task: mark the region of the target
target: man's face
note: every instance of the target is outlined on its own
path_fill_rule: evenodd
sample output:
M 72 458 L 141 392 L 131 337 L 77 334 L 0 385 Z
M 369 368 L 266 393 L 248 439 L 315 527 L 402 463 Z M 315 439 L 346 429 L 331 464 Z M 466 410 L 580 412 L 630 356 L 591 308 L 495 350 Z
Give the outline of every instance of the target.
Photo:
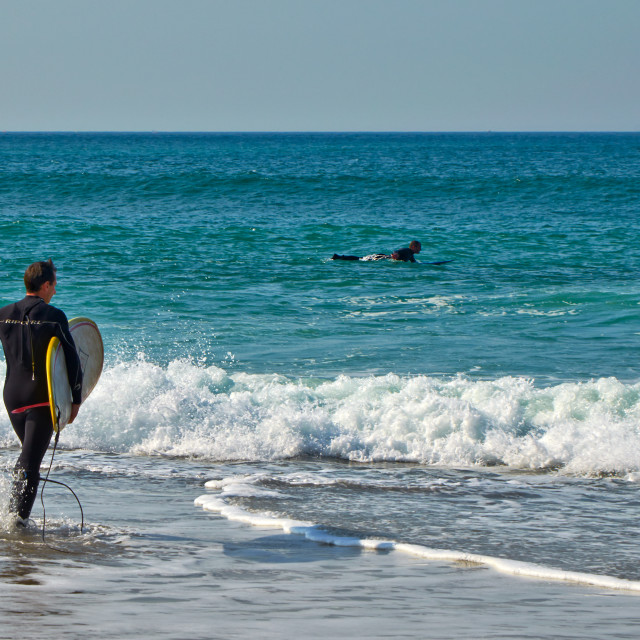
M 52 298 L 56 293 L 57 278 L 52 282 L 45 282 L 40 291 L 42 297 L 47 304 L 49 304 Z

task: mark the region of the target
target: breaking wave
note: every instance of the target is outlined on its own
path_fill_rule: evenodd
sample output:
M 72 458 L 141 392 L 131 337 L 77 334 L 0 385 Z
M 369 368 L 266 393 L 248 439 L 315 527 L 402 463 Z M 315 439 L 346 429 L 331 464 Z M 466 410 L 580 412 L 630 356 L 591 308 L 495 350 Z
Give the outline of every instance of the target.
M 531 378 L 505 377 L 488 381 L 459 376 L 445 379 L 427 376 L 404 377 L 391 373 L 385 376 L 353 377 L 343 375 L 331 380 L 291 378 L 276 374 L 229 373 L 216 366 L 202 366 L 187 360 L 175 360 L 165 367 L 140 359 L 109 366 L 75 422 L 62 432 L 60 446 L 147 455 L 169 455 L 215 461 L 242 460 L 275 460 L 303 456 L 316 456 L 366 462 L 391 461 L 447 466 L 505 465 L 517 469 L 561 469 L 563 473 L 582 475 L 620 474 L 640 472 L 640 383 L 625 384 L 612 377 L 539 388 Z M 7 446 L 16 442 L 7 415 L 0 416 L 0 445 Z M 0 376 L 4 376 L 5 363 L 0 363 Z

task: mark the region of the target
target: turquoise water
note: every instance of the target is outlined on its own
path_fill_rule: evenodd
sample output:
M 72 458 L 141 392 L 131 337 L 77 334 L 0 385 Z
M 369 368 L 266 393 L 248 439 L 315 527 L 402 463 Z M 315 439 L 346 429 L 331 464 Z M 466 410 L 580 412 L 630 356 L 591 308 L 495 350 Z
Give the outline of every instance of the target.
M 63 432 L 53 472 L 81 493 L 89 525 L 80 538 L 80 567 L 112 562 L 123 544 L 122 571 L 136 573 L 140 554 L 153 577 L 168 558 L 178 563 L 187 551 L 206 556 L 219 533 L 208 529 L 209 517 L 255 524 L 270 518 L 288 532 L 294 519 L 313 541 L 356 546 L 373 537 L 415 546 L 427 558 L 435 549 L 532 564 L 544 580 L 556 579 L 552 570 L 580 573 L 577 583 L 612 578 L 638 582 L 637 510 L 640 475 L 640 307 L 640 134 L 0 134 L 0 304 L 22 297 L 22 273 L 31 261 L 52 257 L 59 269 L 58 295 L 52 301 L 70 316 L 87 315 L 99 324 L 105 341 L 106 367 L 77 421 Z M 362 255 L 405 247 L 413 238 L 423 242 L 418 264 L 331 261 L 333 253 Z M 77 506 L 53 492 L 47 501 L 52 537 L 58 544 L 76 526 Z M 205 610 L 208 591 L 184 572 L 154 584 L 161 600 L 185 585 Z M 8 473 L 17 454 L 7 415 L 0 415 L 0 465 Z M 94 589 L 108 602 L 135 607 L 135 597 L 114 593 L 107 578 Z M 550 610 L 544 603 L 528 608 L 536 586 L 523 603 L 527 630 Z M 12 536 L 3 535 L 0 575 L 13 574 Z M 177 628 L 189 618 L 189 607 L 167 604 Z M 553 601 L 569 611 L 575 592 L 566 584 Z M 194 531 L 180 527 L 186 513 L 198 519 Z M 405 620 L 407 637 L 423 637 Z M 35 507 L 34 527 L 42 525 L 40 506 Z M 34 543 L 31 554 L 50 553 Z M 154 558 L 159 539 L 164 555 Z
M 243 371 L 327 378 L 342 374 L 470 374 L 484 379 L 513 374 L 534 377 L 542 384 L 610 375 L 626 382 L 638 379 L 635 346 L 639 329 L 637 272 L 640 266 L 638 215 L 640 136 L 603 134 L 399 135 L 248 135 L 4 134 L 0 139 L 0 189 L 3 297 L 7 303 L 19 295 L 23 265 L 40 256 L 52 256 L 61 269 L 58 304 L 72 314 L 90 313 L 103 328 L 111 361 L 141 353 L 163 365 L 176 358 L 190 358 Z M 335 252 L 362 255 L 406 246 L 413 237 L 423 241 L 422 261 L 454 260 L 443 267 L 386 263 L 335 263 L 327 260 Z

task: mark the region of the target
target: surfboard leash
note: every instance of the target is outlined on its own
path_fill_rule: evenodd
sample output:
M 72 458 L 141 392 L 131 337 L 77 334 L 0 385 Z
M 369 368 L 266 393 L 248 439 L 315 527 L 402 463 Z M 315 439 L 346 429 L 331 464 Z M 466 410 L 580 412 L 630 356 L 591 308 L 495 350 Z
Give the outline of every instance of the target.
M 84 515 L 81 503 L 78 497 L 71 487 L 64 483 L 59 481 L 53 480 L 49 478 L 60 435 L 60 430 L 56 429 L 53 449 L 49 466 L 40 491 L 41 502 L 43 510 L 43 515 L 42 538 L 46 545 L 47 544 L 45 539 L 46 519 L 46 511 L 44 503 L 44 490 L 47 482 L 63 486 L 69 490 L 75 498 L 80 509 L 81 515 L 81 534 L 84 527 Z M 66 552 L 64 549 L 56 549 L 59 551 Z

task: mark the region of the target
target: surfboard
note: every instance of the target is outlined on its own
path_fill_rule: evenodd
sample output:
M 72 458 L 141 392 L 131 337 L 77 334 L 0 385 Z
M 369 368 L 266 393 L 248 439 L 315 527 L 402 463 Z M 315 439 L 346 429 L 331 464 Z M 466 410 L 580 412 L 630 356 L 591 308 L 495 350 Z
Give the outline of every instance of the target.
M 80 360 L 83 377 L 81 396 L 82 403 L 87 398 L 99 380 L 102 371 L 104 355 L 104 348 L 100 332 L 95 322 L 87 318 L 79 317 L 69 320 L 69 328 L 75 344 Z M 55 431 L 60 431 L 67 425 L 71 414 L 72 399 L 63 347 L 58 337 L 52 337 L 48 347 L 46 365 L 50 408 Z

